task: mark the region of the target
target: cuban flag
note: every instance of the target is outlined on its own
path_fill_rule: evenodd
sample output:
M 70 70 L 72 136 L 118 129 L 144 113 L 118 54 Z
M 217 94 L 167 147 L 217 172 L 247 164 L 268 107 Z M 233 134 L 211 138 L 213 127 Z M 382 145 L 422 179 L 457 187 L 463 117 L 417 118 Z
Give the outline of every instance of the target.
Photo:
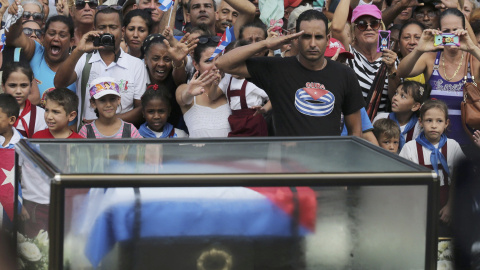
M 0 218 L 0 226 L 3 228 L 12 228 L 14 215 L 14 209 L 15 177 L 15 150 L 13 149 L 0 148 L 0 209 L 1 213 Z M 19 206 L 18 210 L 21 211 L 21 188 L 19 191 Z
M 230 27 L 227 27 L 213 54 L 212 55 L 209 59 L 210 61 L 214 59 L 217 55 L 221 54 L 230 43 L 231 43 L 232 39 L 232 35 L 230 29 Z
M 295 236 L 304 236 L 314 231 L 317 205 L 315 193 L 310 187 L 296 187 L 296 197 L 290 187 L 193 187 L 191 188 L 140 188 L 140 238 L 153 238 L 190 237 L 213 237 L 229 239 L 236 237 L 247 239 L 283 238 Z M 90 228 L 85 229 L 84 233 L 88 236 L 85 248 L 85 254 L 95 268 L 114 246 L 115 243 L 132 239 L 133 235 L 135 204 L 135 194 L 133 188 L 111 188 L 106 191 L 102 189 L 91 190 L 89 196 L 86 200 L 90 205 L 91 209 L 98 210 L 97 214 L 85 217 L 85 224 L 89 224 Z M 94 202 L 100 193 L 103 197 L 99 201 Z
M 320 117 L 328 115 L 333 111 L 335 103 L 335 96 L 329 91 L 325 89 L 313 88 L 301 88 L 296 91 L 295 96 L 295 106 L 297 110 L 303 114 L 316 117 Z
M 159 0 L 160 5 L 159 9 L 165 12 L 169 10 L 172 6 L 173 5 L 173 1 L 171 0 Z

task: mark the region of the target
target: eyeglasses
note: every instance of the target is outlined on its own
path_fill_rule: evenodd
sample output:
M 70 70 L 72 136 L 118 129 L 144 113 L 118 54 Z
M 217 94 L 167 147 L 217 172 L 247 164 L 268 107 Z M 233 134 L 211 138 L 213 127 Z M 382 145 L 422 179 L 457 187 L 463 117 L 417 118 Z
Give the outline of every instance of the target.
M 22 16 L 24 20 L 28 20 L 31 16 L 33 20 L 41 23 L 42 21 L 43 23 L 44 15 L 43 13 L 33 13 L 26 11 L 24 11 Z
M 209 39 L 210 40 L 217 43 L 221 40 L 221 37 L 217 36 L 213 36 L 209 37 L 200 37 L 198 43 L 200 44 L 204 44 L 208 43 Z
M 423 11 L 425 12 L 416 13 L 415 16 L 417 20 L 422 20 L 425 16 L 425 15 L 429 17 L 430 19 L 433 18 L 437 17 L 437 12 L 435 11 L 427 11 L 429 12 Z
M 101 5 L 97 7 L 96 10 L 99 11 L 110 8 L 110 9 L 114 9 L 114 10 L 118 11 L 122 10 L 123 7 L 119 5 Z
M 24 27 L 23 29 L 23 33 L 27 36 L 29 37 L 33 34 L 31 33 L 35 33 L 35 36 L 39 38 L 41 38 L 43 35 L 43 31 L 40 29 L 33 29 L 28 27 Z
M 378 30 L 380 27 L 380 20 L 374 20 L 370 22 L 364 21 L 365 20 L 361 20 L 355 23 L 355 24 L 357 28 L 361 31 L 365 31 L 369 28 L 367 27 L 371 27 L 372 30 Z
M 97 8 L 98 5 L 98 1 L 97 0 L 93 1 L 91 1 L 77 0 L 75 3 L 75 5 L 76 9 L 80 10 L 85 8 L 86 6 L 87 3 L 91 9 L 93 9 Z

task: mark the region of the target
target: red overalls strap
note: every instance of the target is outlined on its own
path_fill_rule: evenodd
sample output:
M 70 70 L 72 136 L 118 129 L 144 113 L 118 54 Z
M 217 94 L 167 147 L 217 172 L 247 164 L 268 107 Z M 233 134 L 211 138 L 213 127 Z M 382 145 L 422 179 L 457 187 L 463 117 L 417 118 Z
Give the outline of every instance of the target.
M 440 207 L 442 207 L 448 202 L 449 192 L 448 174 L 447 174 L 445 169 L 444 169 L 442 164 L 438 164 L 438 168 L 443 170 L 442 171 L 444 179 L 444 185 L 440 187 L 440 195 L 439 197 Z M 416 141 L 417 154 L 418 156 L 419 164 L 423 166 L 432 170 L 433 170 L 433 166 L 431 165 L 425 165 L 423 151 L 423 147 L 417 142 Z M 447 143 L 445 143 L 441 150 L 442 153 L 447 160 Z
M 31 104 L 30 119 L 28 129 L 28 135 L 27 132 L 24 130 L 18 130 L 21 135 L 27 138 L 31 138 L 33 136 L 34 132 L 36 119 L 37 107 L 33 104 Z
M 240 99 L 241 109 L 248 109 L 247 103 L 246 100 L 246 87 L 248 83 L 248 82 L 245 78 L 240 90 L 231 90 L 231 84 L 233 77 L 231 77 L 230 80 L 227 90 L 227 95 L 229 103 L 230 105 L 231 103 L 231 97 L 237 96 L 241 98 Z
M 409 129 L 411 130 L 407 132 L 407 134 L 406 138 L 405 143 L 411 141 L 413 139 L 413 135 L 415 128 L 414 126 L 413 128 Z

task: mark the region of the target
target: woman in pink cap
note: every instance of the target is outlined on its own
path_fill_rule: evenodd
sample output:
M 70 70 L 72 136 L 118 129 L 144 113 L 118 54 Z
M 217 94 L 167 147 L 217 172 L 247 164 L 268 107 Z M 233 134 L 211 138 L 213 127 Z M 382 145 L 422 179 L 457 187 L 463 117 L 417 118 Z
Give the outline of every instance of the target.
M 394 75 L 396 74 L 397 56 L 395 52 L 386 49 L 381 52 L 377 52 L 378 34 L 378 30 L 384 29 L 381 11 L 374 5 L 361 5 L 356 7 L 353 11 L 351 21 L 352 24 L 353 40 L 351 44 L 349 43 L 350 39 L 349 34 L 345 29 L 345 22 L 347 21 L 349 1 L 341 1 L 335 13 L 334 19 L 331 26 L 332 36 L 342 42 L 345 46 L 346 50 L 350 51 L 355 57 L 347 61 L 348 65 L 354 70 L 358 78 L 364 97 L 367 97 L 372 85 L 374 79 L 382 63 L 386 63 L 388 76 L 386 76 L 384 86 L 378 111 L 385 111 L 388 97 L 389 82 L 394 89 L 398 83 L 398 78 Z

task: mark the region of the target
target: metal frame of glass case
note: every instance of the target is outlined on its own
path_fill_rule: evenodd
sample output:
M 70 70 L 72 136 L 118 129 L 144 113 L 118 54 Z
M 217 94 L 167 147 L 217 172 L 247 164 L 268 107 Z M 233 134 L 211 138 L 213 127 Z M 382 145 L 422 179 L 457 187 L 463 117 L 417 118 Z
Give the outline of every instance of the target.
M 51 181 L 51 193 L 49 230 L 51 234 L 50 243 L 49 269 L 63 269 L 64 216 L 65 188 L 114 187 L 194 187 L 261 186 L 358 186 L 420 185 L 428 187 L 426 236 L 425 269 L 435 269 L 437 257 L 437 215 L 438 183 L 436 174 L 427 169 L 388 152 L 356 137 L 305 137 L 287 138 L 272 137 L 268 138 L 205 139 L 201 140 L 172 139 L 166 140 L 87 140 L 23 140 L 16 146 L 16 161 L 20 152 L 36 164 Z M 314 141 L 312 140 L 340 140 L 351 141 L 394 159 L 411 167 L 411 172 L 401 172 L 333 173 L 276 173 L 260 174 L 256 173 L 238 174 L 192 174 L 188 173 L 174 174 L 65 174 L 38 150 L 32 144 L 50 144 L 82 142 L 87 142 L 91 144 L 158 144 L 207 143 L 266 142 Z M 15 173 L 15 182 L 19 183 L 19 173 Z M 15 216 L 15 224 L 18 224 L 18 216 Z M 18 194 L 17 183 L 15 192 Z

